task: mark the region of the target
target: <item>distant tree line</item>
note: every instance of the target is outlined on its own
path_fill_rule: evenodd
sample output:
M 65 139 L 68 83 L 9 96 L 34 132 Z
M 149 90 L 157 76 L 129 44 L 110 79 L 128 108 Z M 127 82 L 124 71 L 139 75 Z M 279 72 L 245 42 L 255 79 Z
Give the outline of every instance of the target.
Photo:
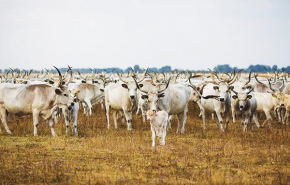
M 95 73 L 100 73 L 104 71 L 107 73 L 114 73 L 117 71 L 120 73 L 127 73 L 133 69 L 135 73 L 140 72 L 138 73 L 143 73 L 146 69 L 141 67 L 138 65 L 134 65 L 132 69 L 132 67 L 127 67 L 126 69 L 122 69 L 114 67 L 108 68 L 73 68 L 74 73 L 75 72 L 86 73 L 91 73 L 92 71 Z M 262 73 L 278 71 L 284 71 L 288 73 L 290 73 L 290 66 L 280 68 L 279 69 L 277 65 L 269 66 L 265 65 L 261 65 L 257 64 L 259 65 L 251 65 L 247 68 L 243 68 L 243 72 L 248 72 L 252 70 L 258 73 Z M 171 66 L 164 66 L 160 68 L 152 67 L 149 68 L 149 72 L 157 72 L 161 73 L 176 72 L 176 73 L 181 72 L 204 72 L 206 73 L 210 71 L 208 69 L 200 70 L 190 70 L 172 69 Z M 223 73 L 231 72 L 239 70 L 242 68 L 232 67 L 228 64 L 224 64 L 222 65 L 218 65 L 211 70 L 217 71 Z M 0 73 L 6 73 L 12 70 L 8 69 L 3 69 L 5 70 L 0 69 Z M 68 70 L 68 68 L 59 68 L 60 72 L 64 72 Z M 35 70 L 32 72 L 46 72 L 45 68 L 44 70 Z M 50 71 L 54 73 L 58 73 L 57 72 L 54 68 L 49 70 Z M 21 70 L 17 68 L 13 70 L 23 72 L 22 68 Z M 29 70 L 26 71 L 30 71 L 30 68 Z

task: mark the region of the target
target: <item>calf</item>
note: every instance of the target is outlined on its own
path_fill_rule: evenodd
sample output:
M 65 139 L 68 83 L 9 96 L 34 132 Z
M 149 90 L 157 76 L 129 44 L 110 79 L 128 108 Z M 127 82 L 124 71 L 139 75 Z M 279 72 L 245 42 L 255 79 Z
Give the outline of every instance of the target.
M 150 121 L 152 136 L 152 147 L 156 146 L 155 145 L 155 141 L 156 135 L 159 137 L 161 137 L 160 141 L 160 145 L 165 145 L 166 129 L 167 128 L 168 114 L 166 111 L 162 110 L 157 112 L 152 110 L 148 110 L 146 114 L 147 116 L 147 120 Z

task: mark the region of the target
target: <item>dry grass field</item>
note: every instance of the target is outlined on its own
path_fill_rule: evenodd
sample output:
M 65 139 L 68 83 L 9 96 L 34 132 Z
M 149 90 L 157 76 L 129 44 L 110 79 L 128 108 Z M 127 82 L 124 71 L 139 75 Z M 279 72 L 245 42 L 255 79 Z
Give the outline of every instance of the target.
M 192 102 L 189 106 L 189 110 L 185 134 L 176 134 L 177 120 L 175 116 L 172 123 L 172 130 L 168 131 L 165 146 L 156 145 L 155 149 L 151 145 L 151 135 L 150 126 L 141 122 L 141 115 L 135 116 L 133 120 L 133 132 L 126 131 L 126 123 L 119 122 L 119 128 L 107 130 L 106 125 L 105 113 L 98 104 L 94 109 L 92 117 L 87 117 L 80 111 L 79 118 L 78 136 L 65 136 L 65 126 L 62 118 L 59 123 L 54 125 L 58 137 L 52 138 L 48 124 L 41 119 L 38 138 L 33 136 L 32 116 L 20 117 L 9 116 L 9 125 L 13 133 L 12 137 L 6 133 L 2 125 L 2 131 L 0 137 L 0 184 L 138 184 L 290 184 L 290 126 L 281 125 L 275 120 L 272 128 L 256 128 L 252 131 L 242 132 L 239 124 L 230 123 L 229 130 L 225 133 L 220 132 L 209 114 L 208 119 L 208 128 L 205 132 L 202 128 L 202 120 L 198 118 L 199 110 Z

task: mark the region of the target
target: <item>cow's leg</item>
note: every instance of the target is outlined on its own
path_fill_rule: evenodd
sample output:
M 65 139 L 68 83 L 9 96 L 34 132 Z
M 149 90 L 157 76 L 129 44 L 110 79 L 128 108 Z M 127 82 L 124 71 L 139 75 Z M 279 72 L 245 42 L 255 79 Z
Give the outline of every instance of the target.
M 183 123 L 181 133 L 185 133 L 185 127 L 187 120 L 188 105 L 188 103 L 187 103 L 185 108 L 183 112 L 184 116 L 183 119 Z
M 272 118 L 270 114 L 270 110 L 265 110 L 266 118 L 266 119 L 263 123 L 262 125 L 264 126 L 267 122 L 270 128 L 271 126 L 271 124 Z
M 118 111 L 114 109 L 112 109 L 112 114 L 114 122 L 114 123 L 116 130 L 118 128 L 117 123 L 117 113 Z
M 111 128 L 110 127 L 109 114 L 110 110 L 109 112 L 110 108 L 109 104 L 105 102 L 106 111 L 107 125 L 107 129 Z
M 145 110 L 144 112 L 142 108 L 141 107 L 142 117 L 142 122 L 145 123 L 146 121 L 146 115 Z
M 203 129 L 206 130 L 207 129 L 206 126 L 206 122 L 205 109 L 203 107 L 200 109 L 202 113 L 203 127 Z
M 181 113 L 177 114 L 178 120 L 178 125 L 176 133 L 181 133 L 182 128 L 181 130 L 182 125 L 181 127 L 181 125 L 183 121 L 184 116 L 182 111 Z
M 73 129 L 73 133 L 76 135 L 78 135 L 77 126 L 77 121 L 79 109 L 79 103 L 77 102 L 78 103 L 74 103 L 73 110 L 72 115 L 73 113 L 72 117 L 73 115 L 72 119 Z
M 33 110 L 33 118 L 34 132 L 34 136 L 37 136 L 37 127 L 39 123 L 39 111 L 37 110 Z M 50 118 L 52 119 L 52 115 Z
M 178 126 L 176 134 L 177 133 L 185 133 L 185 126 L 187 118 L 187 105 L 184 110 L 185 111 L 180 112 L 182 113 L 177 114 L 178 118 Z
M 141 106 L 139 102 L 137 105 L 136 115 L 138 115 L 139 111 L 141 108 Z
M 275 109 L 276 114 L 274 115 L 277 115 L 278 119 L 278 123 L 282 123 L 283 122 L 281 113 L 283 108 L 277 107 Z
M 283 124 L 287 124 L 285 122 L 285 118 L 286 110 L 287 109 L 284 108 L 280 109 L 281 119 L 281 123 Z
M 162 138 L 160 140 L 160 145 L 165 145 L 166 129 L 166 126 L 163 126 L 162 131 L 163 129 L 162 134 Z
M 253 116 L 253 120 L 258 128 L 260 128 L 260 125 L 258 120 L 257 113 L 254 113 Z
M 216 111 L 216 117 L 217 115 L 216 122 L 221 131 L 224 132 L 223 123 L 223 119 L 220 112 L 218 111 Z
M 92 105 L 90 100 L 88 99 L 83 100 L 86 102 L 87 106 L 87 108 L 88 112 L 87 112 L 90 117 L 92 114 Z
M 70 124 L 68 116 L 69 116 L 68 113 L 69 115 L 69 110 L 66 108 L 62 108 L 62 111 L 64 116 L 66 128 L 66 135 L 70 134 L 69 133 L 69 124 Z
M 156 146 L 155 145 L 155 140 L 156 136 L 155 131 L 152 127 L 151 125 L 152 138 L 152 147 Z
M 130 131 L 132 130 L 132 114 L 131 110 L 123 109 L 124 114 L 127 122 L 127 130 Z
M 6 109 L 5 109 L 1 107 L 0 111 L 1 119 L 2 122 L 5 129 L 8 134 L 12 134 L 12 133 L 7 124 L 7 120 Z M 0 126 L 0 133 L 1 131 L 1 124 Z
M 286 121 L 284 121 L 286 125 L 288 125 L 288 121 L 289 111 L 286 107 L 284 119 Z
M 230 117 L 230 111 L 229 110 L 225 112 L 225 120 L 226 118 L 225 122 L 226 120 L 225 130 L 229 129 L 228 128 L 228 125 Z
M 87 106 L 86 102 L 82 102 L 81 105 L 82 103 L 83 110 L 83 114 L 87 114 L 85 115 L 89 114 L 87 112 Z
M 233 123 L 236 123 L 236 116 L 235 111 L 236 113 L 235 108 L 234 106 L 231 106 L 232 115 Z
M 254 126 L 253 119 L 253 114 L 251 114 L 249 120 L 249 121 L 251 125 L 251 129 L 253 132 L 253 124 Z
M 173 115 L 168 115 L 168 118 L 167 123 L 168 127 L 166 128 L 171 129 L 171 120 L 172 122 Z
M 51 117 L 47 120 L 49 121 L 49 125 L 51 129 L 51 133 L 53 137 L 57 136 L 54 129 L 54 123 L 52 117 Z
M 101 109 L 104 109 L 104 104 L 103 97 L 100 101 L 101 107 Z

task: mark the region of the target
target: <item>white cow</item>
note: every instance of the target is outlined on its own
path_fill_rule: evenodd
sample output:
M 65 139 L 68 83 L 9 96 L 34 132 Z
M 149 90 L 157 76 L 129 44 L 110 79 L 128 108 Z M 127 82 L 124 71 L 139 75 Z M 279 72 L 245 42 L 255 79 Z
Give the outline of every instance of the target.
M 165 145 L 166 129 L 167 128 L 168 116 L 167 112 L 163 111 L 157 111 L 157 112 L 150 110 L 149 109 L 146 113 L 147 117 L 147 120 L 150 122 L 152 135 L 152 147 L 156 146 L 155 145 L 155 141 L 156 135 L 161 138 L 160 141 L 160 145 Z
M 122 110 L 125 116 L 127 123 L 127 129 L 128 131 L 132 130 L 132 124 L 131 126 L 132 120 L 132 112 L 134 107 L 135 109 L 136 105 L 136 98 L 135 100 L 136 92 L 136 85 L 133 83 L 128 83 L 128 85 L 124 84 L 116 83 L 111 83 L 105 87 L 105 102 L 107 121 L 107 126 L 109 130 L 110 126 L 109 117 L 110 107 L 112 110 L 115 127 L 116 129 L 117 127 L 117 112 L 118 110 Z
M 55 67 L 58 71 L 59 75 L 59 83 L 54 86 L 45 84 L 26 85 L 18 84 L 0 84 L 0 108 L 1 120 L 7 132 L 11 135 L 11 132 L 7 125 L 7 113 L 14 114 L 20 116 L 29 114 L 33 114 L 34 136 L 38 135 L 37 134 L 37 128 L 39 116 L 43 117 L 43 118 L 48 120 L 50 125 L 51 129 L 52 136 L 56 136 L 53 125 L 54 125 L 53 118 L 53 113 L 56 107 L 65 108 L 73 106 L 73 99 L 68 91 L 66 86 L 62 85 L 62 79 L 61 74 L 57 68 Z
M 205 112 L 214 113 L 217 126 L 218 126 L 223 133 L 225 129 L 227 129 L 229 121 L 230 115 L 230 111 L 231 101 L 229 92 L 234 88 L 230 85 L 236 80 L 237 74 L 235 74 L 233 78 L 226 81 L 217 81 L 214 77 L 214 76 L 211 70 L 211 75 L 213 82 L 214 83 L 208 83 L 204 86 L 201 87 L 202 91 L 200 94 L 205 97 L 216 96 L 215 98 L 201 98 L 200 106 L 202 114 L 203 120 L 203 125 L 204 129 L 206 129 Z M 225 119 L 226 124 L 225 128 L 223 126 L 223 116 L 221 115 L 224 115 L 226 120 Z M 192 86 L 194 86 L 191 82 L 192 81 L 188 81 L 190 82 Z
M 148 104 L 149 108 L 149 110 L 158 111 L 158 110 L 162 110 L 166 111 L 169 115 L 177 115 L 178 117 L 178 124 L 177 133 L 184 133 L 185 131 L 185 126 L 187 118 L 188 104 L 189 99 L 191 90 L 187 85 L 179 84 L 170 84 L 169 86 L 170 79 L 169 79 L 167 84 L 157 84 L 150 90 L 143 90 L 136 82 L 137 88 L 145 94 L 140 97 L 145 100 L 144 103 Z
M 97 84 L 79 83 L 70 83 L 68 87 L 71 93 L 73 89 L 74 92 L 73 93 L 79 101 L 80 103 L 84 103 L 85 105 L 85 111 L 87 115 L 91 115 L 92 113 L 92 106 L 102 101 L 104 97 L 104 88 L 101 84 Z

